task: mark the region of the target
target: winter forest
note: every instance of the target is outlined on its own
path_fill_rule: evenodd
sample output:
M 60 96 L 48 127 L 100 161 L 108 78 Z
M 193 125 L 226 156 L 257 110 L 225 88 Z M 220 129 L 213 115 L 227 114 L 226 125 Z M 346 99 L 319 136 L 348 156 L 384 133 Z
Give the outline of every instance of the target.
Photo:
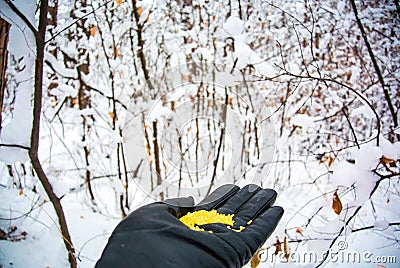
M 0 106 L 0 267 L 93 267 L 117 223 L 138 207 L 158 200 L 191 195 L 198 202 L 218 186 L 228 183 L 244 186 L 251 183 L 278 191 L 277 205 L 284 207 L 285 213 L 276 230 L 246 267 L 291 267 L 295 265 L 313 267 L 393 267 L 400 261 L 400 213 L 396 208 L 400 203 L 400 6 L 397 0 L 339 0 L 335 1 L 295 0 L 225 0 L 221 1 L 195 0 L 140 1 L 136 0 L 39 0 L 0 0 Z

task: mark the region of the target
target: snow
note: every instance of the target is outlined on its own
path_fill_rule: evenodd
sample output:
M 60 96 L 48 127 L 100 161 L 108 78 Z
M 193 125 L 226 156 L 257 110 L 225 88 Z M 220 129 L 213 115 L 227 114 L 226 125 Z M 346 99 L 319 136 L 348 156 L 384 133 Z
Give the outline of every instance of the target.
M 340 163 L 333 166 L 333 172 L 332 181 L 338 186 L 344 186 L 349 187 L 353 185 L 356 181 L 357 172 L 355 171 L 354 170 L 354 165 L 345 161 Z
M 237 56 L 238 60 L 237 64 L 237 68 L 240 69 L 244 68 L 250 61 L 250 57 L 253 52 L 250 47 L 246 44 L 237 42 L 235 42 L 235 55 Z
M 19 234 L 24 231 L 27 233 L 26 239 L 19 242 L 13 242 L 2 240 L 0 242 L 0 263 L 5 267 L 68 267 L 68 263 L 66 251 L 59 232 L 55 213 L 51 204 L 47 202 L 43 204 L 43 200 L 38 195 L 28 191 L 24 191 L 24 195 L 20 195 L 18 190 L 9 188 L 0 187 L 0 217 L 4 220 L 0 220 L 0 228 L 5 231 L 11 226 L 9 221 L 3 219 L 12 218 L 20 218 L 16 221 L 11 222 L 18 227 L 16 234 Z M 93 267 L 95 262 L 99 257 L 110 233 L 119 221 L 88 210 L 81 202 L 77 201 L 76 196 L 72 195 L 66 195 L 62 200 L 62 204 L 67 213 L 68 225 L 72 234 L 80 233 L 72 237 L 80 260 L 79 267 Z M 33 210 L 28 216 L 24 216 L 33 205 Z M 12 203 L 12 207 L 4 205 Z M 34 203 L 33 201 L 40 199 Z
M 386 157 L 387 158 L 395 160 L 400 158 L 399 142 L 395 143 L 392 143 L 384 137 L 382 135 L 380 138 L 380 144 L 379 146 L 382 151 L 382 155 Z
M 270 64 L 266 63 L 268 62 L 263 61 L 263 62 L 257 64 L 256 62 L 255 67 L 255 69 L 262 75 L 268 77 L 274 77 L 277 73 L 277 72 L 274 67 Z
M 374 119 L 376 117 L 374 113 L 371 109 L 371 108 L 366 105 L 364 105 L 352 110 L 351 115 L 351 116 L 355 116 L 362 115 L 369 119 Z
M 377 178 L 372 171 L 378 164 L 382 155 L 382 149 L 371 144 L 362 145 L 359 150 L 353 152 L 355 164 L 344 161 L 333 165 L 333 172 L 332 181 L 338 186 L 342 186 L 349 187 L 354 185 L 356 199 L 352 205 L 361 205 L 369 199 L 371 192 L 375 185 Z
M 216 83 L 221 85 L 222 86 L 226 86 L 228 87 L 237 85 L 240 78 L 232 74 L 225 72 L 220 72 L 216 73 L 215 81 Z
M 374 224 L 374 228 L 380 230 L 386 230 L 389 226 L 389 222 L 385 219 L 379 219 L 381 220 L 377 220 Z
M 366 144 L 366 145 L 361 147 L 358 151 L 354 153 L 356 164 L 356 166 L 364 170 L 371 170 L 377 166 L 379 162 L 379 160 L 382 156 L 383 154 L 382 149 L 376 146 L 371 143 Z
M 50 53 L 46 52 L 45 55 L 45 61 L 48 61 L 51 65 L 56 71 L 58 73 L 65 77 L 72 78 L 77 78 L 78 76 L 77 71 L 76 69 L 72 69 L 66 68 L 62 65 L 60 61 L 59 61 Z
M 305 127 L 305 128 L 313 126 L 314 123 L 314 119 L 311 117 L 305 114 L 297 114 L 293 116 L 291 120 L 292 124 L 296 125 L 297 126 Z
M 295 74 L 300 74 L 301 70 L 299 66 L 297 66 L 299 65 L 293 62 L 289 62 L 286 67 L 287 67 L 287 70 L 292 73 Z
M 15 90 L 15 98 L 14 107 L 15 111 L 10 122 L 2 128 L 0 139 L 1 143 L 18 145 L 30 147 L 30 135 L 32 119 L 32 95 L 34 62 L 35 58 L 34 53 L 35 44 L 32 32 L 26 28 L 25 24 L 20 18 L 15 16 L 6 3 L 0 2 L 1 17 L 16 25 L 10 28 L 9 43 L 13 44 L 8 47 L 9 53 L 14 55 L 18 59 L 22 58 L 21 66 L 23 66 L 23 70 L 19 72 L 15 78 L 18 86 Z M 16 162 L 25 162 L 28 158 L 27 150 L 18 148 L 4 147 L 0 147 L 0 160 L 9 164 Z M 23 1 L 13 1 L 14 5 L 21 10 L 21 11 L 34 26 L 36 24 L 34 14 L 35 6 L 35 2 L 26 3 Z
M 284 132 L 282 136 L 277 140 L 276 145 L 277 149 L 282 152 L 286 152 L 288 149 L 288 138 L 289 134 L 288 132 Z
M 226 21 L 223 26 L 224 29 L 229 35 L 234 36 L 241 34 L 243 30 L 244 24 L 244 22 L 240 19 L 238 17 L 230 16 Z

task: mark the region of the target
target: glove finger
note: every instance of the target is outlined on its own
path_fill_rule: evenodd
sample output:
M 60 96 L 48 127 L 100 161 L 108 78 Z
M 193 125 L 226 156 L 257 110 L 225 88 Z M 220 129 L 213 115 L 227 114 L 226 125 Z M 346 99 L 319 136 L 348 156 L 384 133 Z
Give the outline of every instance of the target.
M 188 196 L 190 197 L 175 198 L 167 199 L 162 202 L 172 206 L 181 207 L 193 207 L 194 205 L 194 200 L 192 196 Z
M 179 218 L 183 216 L 189 212 L 193 211 L 194 205 L 194 200 L 192 196 L 188 197 L 167 199 L 162 202 L 168 205 L 168 211 L 176 217 Z
M 202 200 L 196 207 L 195 210 L 207 210 L 216 209 L 223 205 L 223 204 L 237 192 L 241 189 L 237 186 L 232 184 L 227 184 L 222 186 L 221 186 L 214 191 L 209 195 Z
M 242 188 L 223 205 L 218 210 L 219 213 L 228 214 L 235 214 L 240 208 L 243 205 L 261 189 L 259 186 L 253 184 L 249 184 Z
M 205 229 L 203 230 L 208 231 L 210 231 L 214 233 L 223 233 L 229 231 L 226 225 L 225 224 L 217 223 L 213 223 L 211 224 L 205 224 L 198 227 Z
M 237 227 L 241 226 L 245 227 L 249 221 L 254 219 L 260 214 L 267 209 L 273 205 L 276 199 L 277 195 L 276 191 L 272 189 L 262 189 L 250 198 L 244 205 L 240 207 L 238 211 L 233 218 L 235 222 L 234 226 Z
M 282 216 L 284 212 L 283 207 L 275 206 L 268 209 L 256 218 L 255 218 L 251 224 L 247 226 L 240 234 L 240 235 L 249 247 L 253 255 L 261 246 L 262 246 L 275 229 Z

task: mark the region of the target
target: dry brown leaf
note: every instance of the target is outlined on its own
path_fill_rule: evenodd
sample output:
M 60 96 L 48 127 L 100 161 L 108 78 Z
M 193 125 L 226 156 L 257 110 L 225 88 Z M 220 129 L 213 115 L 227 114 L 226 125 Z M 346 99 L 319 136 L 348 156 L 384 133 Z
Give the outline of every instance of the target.
M 137 11 L 139 15 L 140 16 L 141 16 L 143 11 L 142 7 L 138 7 Z
M 301 227 L 297 227 L 299 228 L 296 228 L 296 232 L 300 234 L 301 235 L 303 235 L 303 229 Z
M 334 211 L 337 215 L 341 215 L 340 214 L 343 208 L 342 203 L 337 193 L 337 191 L 335 191 L 334 195 L 333 193 L 333 198 L 332 207 Z
M 110 111 L 109 114 L 109 116 L 113 119 L 115 115 L 113 111 Z
M 387 157 L 383 155 L 380 160 L 381 160 L 381 161 L 384 165 L 388 165 L 396 161 L 397 160 L 393 159 Z
M 258 250 L 253 256 L 250 262 L 250 264 L 251 268 L 256 268 L 260 263 L 260 259 L 259 255 L 260 253 L 263 249 L 262 248 Z
M 287 237 L 285 235 L 284 242 L 284 249 L 285 257 L 287 260 L 288 262 L 289 260 L 290 252 L 290 248 L 287 241 Z
M 20 196 L 24 194 L 23 190 L 21 189 L 19 192 L 19 194 Z
M 90 31 L 90 36 L 94 37 L 96 33 L 97 27 L 96 26 L 92 26 L 91 30 Z
M 151 160 L 151 152 L 150 147 L 148 143 L 146 143 L 145 146 L 146 153 L 149 161 Z
M 116 0 L 116 3 L 119 5 L 121 5 L 123 1 L 124 0 Z
M 116 46 L 114 50 L 115 57 L 118 57 L 119 53 L 118 49 Z
M 328 166 L 329 168 L 332 165 L 335 159 L 333 155 L 331 154 L 327 155 L 320 156 L 322 157 L 320 158 L 318 164 L 326 163 Z
M 263 31 L 265 27 L 265 23 L 263 21 L 261 24 L 261 28 Z
M 276 244 L 275 242 L 276 248 L 274 254 L 275 255 L 276 255 L 281 251 L 282 251 L 281 243 L 278 236 L 276 238 Z
M 328 158 L 328 163 L 327 163 L 329 168 L 330 166 L 331 168 L 331 166 L 333 163 L 335 159 L 333 155 L 331 153 Z

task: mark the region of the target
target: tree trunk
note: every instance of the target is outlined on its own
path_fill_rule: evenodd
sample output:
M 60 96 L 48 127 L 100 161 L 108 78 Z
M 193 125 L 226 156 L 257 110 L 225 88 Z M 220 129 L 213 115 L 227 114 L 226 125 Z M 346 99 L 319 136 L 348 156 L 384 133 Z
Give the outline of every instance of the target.
M 11 25 L 11 24 L 0 18 L 0 133 L 1 135 L 2 123 L 2 111 L 4 94 L 6 82 L 5 72 L 7 67 L 7 63 L 8 51 L 7 49 L 8 45 L 8 40 L 9 32 Z
M 40 6 L 39 28 L 36 34 L 36 57 L 35 72 L 34 97 L 33 120 L 31 136 L 31 146 L 29 151 L 29 155 L 31 159 L 32 165 L 54 208 L 58 218 L 61 233 L 66 247 L 71 268 L 76 268 L 77 264 L 76 259 L 74 254 L 75 250 L 70 236 L 64 212 L 60 200 L 54 192 L 51 184 L 41 165 L 38 155 L 40 124 L 42 105 L 42 97 L 43 69 L 45 37 L 47 22 L 48 0 L 42 0 Z

